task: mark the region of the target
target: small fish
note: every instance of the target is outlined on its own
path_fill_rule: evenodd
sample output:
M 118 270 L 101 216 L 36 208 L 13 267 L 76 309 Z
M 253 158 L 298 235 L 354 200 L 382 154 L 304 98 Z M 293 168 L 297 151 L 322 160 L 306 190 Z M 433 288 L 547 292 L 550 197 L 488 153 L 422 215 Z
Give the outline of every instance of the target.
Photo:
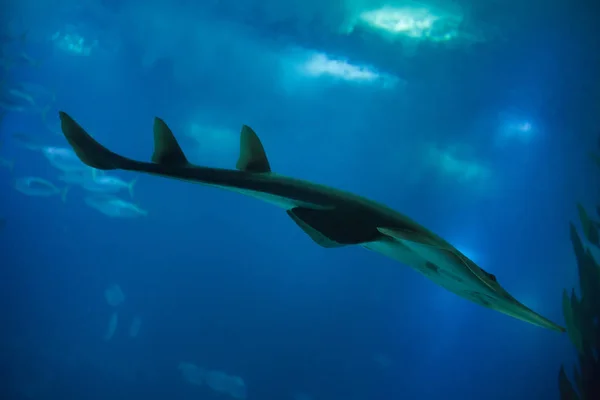
M 218 393 L 227 394 L 236 399 L 246 399 L 246 389 L 244 381 L 239 377 L 235 376 L 231 376 L 221 371 L 216 370 L 212 370 L 205 373 L 204 379 L 207 385 L 213 390 Z
M 44 146 L 41 150 L 52 166 L 64 172 L 68 172 L 77 170 L 81 170 L 86 168 L 85 164 L 81 162 L 72 149 L 62 147 L 48 146 Z
M 62 135 L 62 132 L 60 128 L 60 120 L 56 118 L 54 118 L 48 117 L 48 111 L 49 111 L 51 107 L 47 107 L 47 108 L 43 110 L 41 114 L 43 123 L 50 132 L 57 135 Z
M 32 96 L 22 91 L 15 89 L 10 89 L 8 92 L 9 94 L 18 99 L 24 100 L 27 103 L 32 106 L 36 105 L 35 101 Z
M 115 312 L 111 315 L 104 338 L 105 342 L 106 341 L 110 340 L 113 336 L 116 330 L 118 323 L 118 314 L 119 313 Z
M 65 202 L 69 188 L 68 186 L 63 189 L 60 189 L 50 182 L 44 179 L 36 177 L 22 177 L 15 180 L 15 189 L 26 195 L 31 196 L 48 197 L 56 195 L 60 195 L 63 202 Z
M 137 179 L 136 177 L 129 183 L 124 181 L 118 177 L 106 175 L 99 175 L 96 169 L 93 169 L 93 179 L 86 181 L 82 184 L 83 188 L 91 192 L 102 193 L 110 193 L 115 194 L 123 190 L 127 189 L 132 198 L 134 194 L 133 190 Z
M 35 151 L 43 150 L 46 146 L 41 144 L 41 141 L 37 137 L 21 132 L 16 132 L 11 135 L 12 140 L 20 147 L 30 150 Z
M 113 283 L 106 288 L 104 294 L 106 300 L 109 305 L 115 307 L 122 303 L 125 300 L 125 296 L 121 288 L 118 284 Z
M 206 372 L 203 368 L 200 368 L 194 364 L 186 362 L 182 362 L 178 364 L 178 368 L 181 372 L 185 380 L 193 385 L 200 386 L 204 384 Z
M 33 58 L 24 52 L 22 52 L 18 54 L 17 59 L 25 64 L 36 68 L 40 66 L 41 62 L 40 61 Z
M 88 181 L 93 180 L 91 168 L 89 169 L 83 169 L 79 170 L 67 171 L 63 172 L 57 179 L 67 184 L 75 185 L 79 185 L 83 186 Z
M 136 315 L 133 319 L 130 326 L 129 333 L 130 338 L 134 338 L 138 336 L 141 326 L 142 320 L 140 316 Z
M 110 217 L 125 218 L 134 218 L 148 215 L 148 212 L 131 203 L 110 195 L 94 195 L 85 198 L 85 203 L 89 206 Z
M 14 161 L 5 159 L 5 158 L 0 157 L 0 166 L 7 168 L 11 172 L 13 172 L 14 166 Z
M 18 86 L 21 91 L 28 94 L 34 101 L 36 105 L 41 108 L 46 107 L 52 104 L 56 101 L 56 96 L 54 92 L 43 86 L 35 83 L 27 82 L 21 82 Z
M 39 85 L 28 83 L 21 83 L 13 87 L 2 91 L 2 99 L 0 102 L 0 107 L 8 111 L 19 111 L 24 112 L 28 111 L 42 114 L 48 111 L 54 103 L 56 98 L 54 93 Z
M 21 105 L 16 104 L 8 101 L 1 101 L 0 99 L 0 108 L 3 110 L 10 112 L 23 112 L 27 109 Z

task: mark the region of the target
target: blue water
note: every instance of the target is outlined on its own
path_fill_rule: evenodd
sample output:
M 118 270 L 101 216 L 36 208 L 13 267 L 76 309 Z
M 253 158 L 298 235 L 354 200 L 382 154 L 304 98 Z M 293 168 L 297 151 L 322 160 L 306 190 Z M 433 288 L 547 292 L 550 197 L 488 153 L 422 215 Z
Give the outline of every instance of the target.
M 251 198 L 198 185 L 123 172 L 113 173 L 127 181 L 138 177 L 133 201 L 149 213 L 138 219 L 110 218 L 87 206 L 83 189 L 72 187 L 64 204 L 59 197 L 31 197 L 14 190 L 14 178 L 37 175 L 62 187 L 57 172 L 40 153 L 21 148 L 10 136 L 21 131 L 60 147 L 69 144 L 47 124 L 57 126 L 57 110 L 66 111 L 107 147 L 134 159 L 149 160 L 152 153 L 152 118 L 158 115 L 170 125 L 192 163 L 233 169 L 238 153 L 238 132 L 242 124 L 251 125 L 261 138 L 274 172 L 341 188 L 387 204 L 444 237 L 489 272 L 516 298 L 551 320 L 563 323 L 560 300 L 563 288 L 575 286 L 577 275 L 568 235 L 568 221 L 576 219 L 576 201 L 591 205 L 598 193 L 584 154 L 597 144 L 593 110 L 597 107 L 598 33 L 590 11 L 563 3 L 521 2 L 483 6 L 463 2 L 446 7 L 463 18 L 460 41 L 439 42 L 391 36 L 355 21 L 360 12 L 382 8 L 383 2 L 321 2 L 279 1 L 215 2 L 127 1 L 55 2 L 30 0 L 3 6 L 3 58 L 21 60 L 3 72 L 1 91 L 31 81 L 55 94 L 45 125 L 38 110 L 8 111 L 2 123 L 0 156 L 15 163 L 13 172 L 0 168 L 0 216 L 8 220 L 0 235 L 1 354 L 0 389 L 5 399 L 226 399 L 207 385 L 191 385 L 177 368 L 182 361 L 243 378 L 249 399 L 483 399 L 558 399 L 557 373 L 560 365 L 575 360 L 568 336 L 536 327 L 466 301 L 437 286 L 410 268 L 358 247 L 323 249 L 311 241 L 281 210 Z M 344 62 L 360 66 L 379 77 L 373 80 L 330 75 Z M 64 47 L 65 30 L 92 43 L 87 55 Z M 117 308 L 108 305 L 103 293 L 110 284 L 119 284 L 126 298 Z M 319 53 L 334 61 L 320 77 L 307 72 Z M 103 340 L 112 313 L 118 312 L 119 324 L 111 340 Z M 138 337 L 129 337 L 129 325 L 136 315 L 143 320 Z M 192 139 L 193 123 L 211 132 Z M 39 63 L 37 67 L 17 57 L 23 52 Z

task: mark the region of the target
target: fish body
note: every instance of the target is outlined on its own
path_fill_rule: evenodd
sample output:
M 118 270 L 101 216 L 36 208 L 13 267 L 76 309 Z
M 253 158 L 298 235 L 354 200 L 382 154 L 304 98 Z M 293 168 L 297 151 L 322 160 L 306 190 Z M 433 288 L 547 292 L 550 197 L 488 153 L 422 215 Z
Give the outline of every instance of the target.
M 11 172 L 13 172 L 14 168 L 14 161 L 12 160 L 10 160 L 0 157 L 0 166 L 5 168 L 7 169 Z
M 23 132 L 16 132 L 11 135 L 13 142 L 20 147 L 33 151 L 43 151 L 45 147 L 49 147 L 45 145 L 36 137 Z
M 60 196 L 63 202 L 65 202 L 69 187 L 67 187 L 60 189 L 50 182 L 42 178 L 29 176 L 16 179 L 15 184 L 16 190 L 28 196 L 47 197 L 58 195 Z
M 43 154 L 52 166 L 64 172 L 69 172 L 78 171 L 86 168 L 85 164 L 81 162 L 73 150 L 68 148 L 52 146 L 44 146 L 41 150 Z
M 473 302 L 535 325 L 561 332 L 565 329 L 523 305 L 500 286 L 495 276 L 483 270 L 448 242 L 431 231 L 404 215 L 386 206 L 357 195 L 319 184 L 273 173 L 261 142 L 252 129 L 243 125 L 240 140 L 240 155 L 235 170 L 215 168 L 193 165 L 188 161 L 168 126 L 158 117 L 154 123 L 154 135 L 155 147 L 151 162 L 142 162 L 130 159 L 110 151 L 97 142 L 66 113 L 60 111 L 61 127 L 66 138 L 79 158 L 89 166 L 102 170 L 118 169 L 149 174 L 226 189 L 258 198 L 284 209 L 289 217 L 318 245 L 328 248 L 357 245 L 379 253 L 411 267 L 446 289 Z
M 85 204 L 110 217 L 121 218 L 134 218 L 146 216 L 149 213 L 138 206 L 134 204 L 121 199 L 112 195 L 96 194 L 98 195 L 89 196 L 85 198 Z
M 116 194 L 126 189 L 132 198 L 135 191 L 133 191 L 136 180 L 135 178 L 130 182 L 126 182 L 119 178 L 114 176 L 98 174 L 94 168 L 93 173 L 93 177 L 91 180 L 87 180 L 81 185 L 88 191 L 100 193 L 109 193 Z
M 92 175 L 91 168 L 86 167 L 86 169 L 67 171 L 62 173 L 57 179 L 67 184 L 72 185 L 78 185 L 82 186 L 92 179 Z

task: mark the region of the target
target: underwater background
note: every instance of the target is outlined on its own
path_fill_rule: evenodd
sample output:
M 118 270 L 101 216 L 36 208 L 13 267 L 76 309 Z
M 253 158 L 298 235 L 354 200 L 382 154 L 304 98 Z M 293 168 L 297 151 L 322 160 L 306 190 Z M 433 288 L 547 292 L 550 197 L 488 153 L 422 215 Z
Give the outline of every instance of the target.
M 184 182 L 124 172 L 110 172 L 123 183 L 114 197 L 92 177 L 74 178 L 57 149 L 70 148 L 59 129 L 58 110 L 67 111 L 103 144 L 128 157 L 149 161 L 152 153 L 152 120 L 157 115 L 169 123 L 191 163 L 233 169 L 238 156 L 240 126 L 248 124 L 260 135 L 274 172 L 337 187 L 382 202 L 442 236 L 487 271 L 525 305 L 563 326 L 561 299 L 563 288 L 576 286 L 578 277 L 569 236 L 569 221 L 577 219 L 577 201 L 593 207 L 598 198 L 597 171 L 583 157 L 598 146 L 600 34 L 593 2 L 541 1 L 472 2 L 379 0 L 305 1 L 28 0 L 2 1 L 1 23 L 0 240 L 0 396 L 4 399 L 288 399 L 292 400 L 463 399 L 558 399 L 557 369 L 576 360 L 567 335 L 540 328 L 466 301 L 440 287 L 408 267 L 357 247 L 325 249 L 314 244 L 280 209 L 238 194 Z

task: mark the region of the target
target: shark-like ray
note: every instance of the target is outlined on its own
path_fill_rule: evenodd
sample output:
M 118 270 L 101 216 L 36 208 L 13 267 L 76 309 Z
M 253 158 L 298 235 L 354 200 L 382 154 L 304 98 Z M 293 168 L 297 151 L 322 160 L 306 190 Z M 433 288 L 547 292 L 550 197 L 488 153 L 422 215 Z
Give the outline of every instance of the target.
M 79 158 L 87 165 L 100 170 L 112 170 L 117 169 L 144 173 L 222 188 L 252 196 L 284 208 L 288 216 L 315 242 L 325 248 L 359 245 L 387 256 L 420 272 L 439 285 L 456 294 L 473 302 L 538 326 L 562 332 L 564 328 L 536 313 L 518 301 L 499 285 L 494 275 L 486 272 L 444 239 L 402 214 L 381 204 L 357 195 L 326 186 L 273 173 L 262 144 L 255 132 L 246 125 L 242 126 L 240 141 L 240 154 L 235 170 L 215 168 L 194 165 L 189 162 L 170 129 L 162 119 L 154 118 L 154 152 L 151 162 L 143 162 L 124 157 L 107 149 L 90 136 L 80 125 L 64 112 L 59 112 L 63 133 Z

